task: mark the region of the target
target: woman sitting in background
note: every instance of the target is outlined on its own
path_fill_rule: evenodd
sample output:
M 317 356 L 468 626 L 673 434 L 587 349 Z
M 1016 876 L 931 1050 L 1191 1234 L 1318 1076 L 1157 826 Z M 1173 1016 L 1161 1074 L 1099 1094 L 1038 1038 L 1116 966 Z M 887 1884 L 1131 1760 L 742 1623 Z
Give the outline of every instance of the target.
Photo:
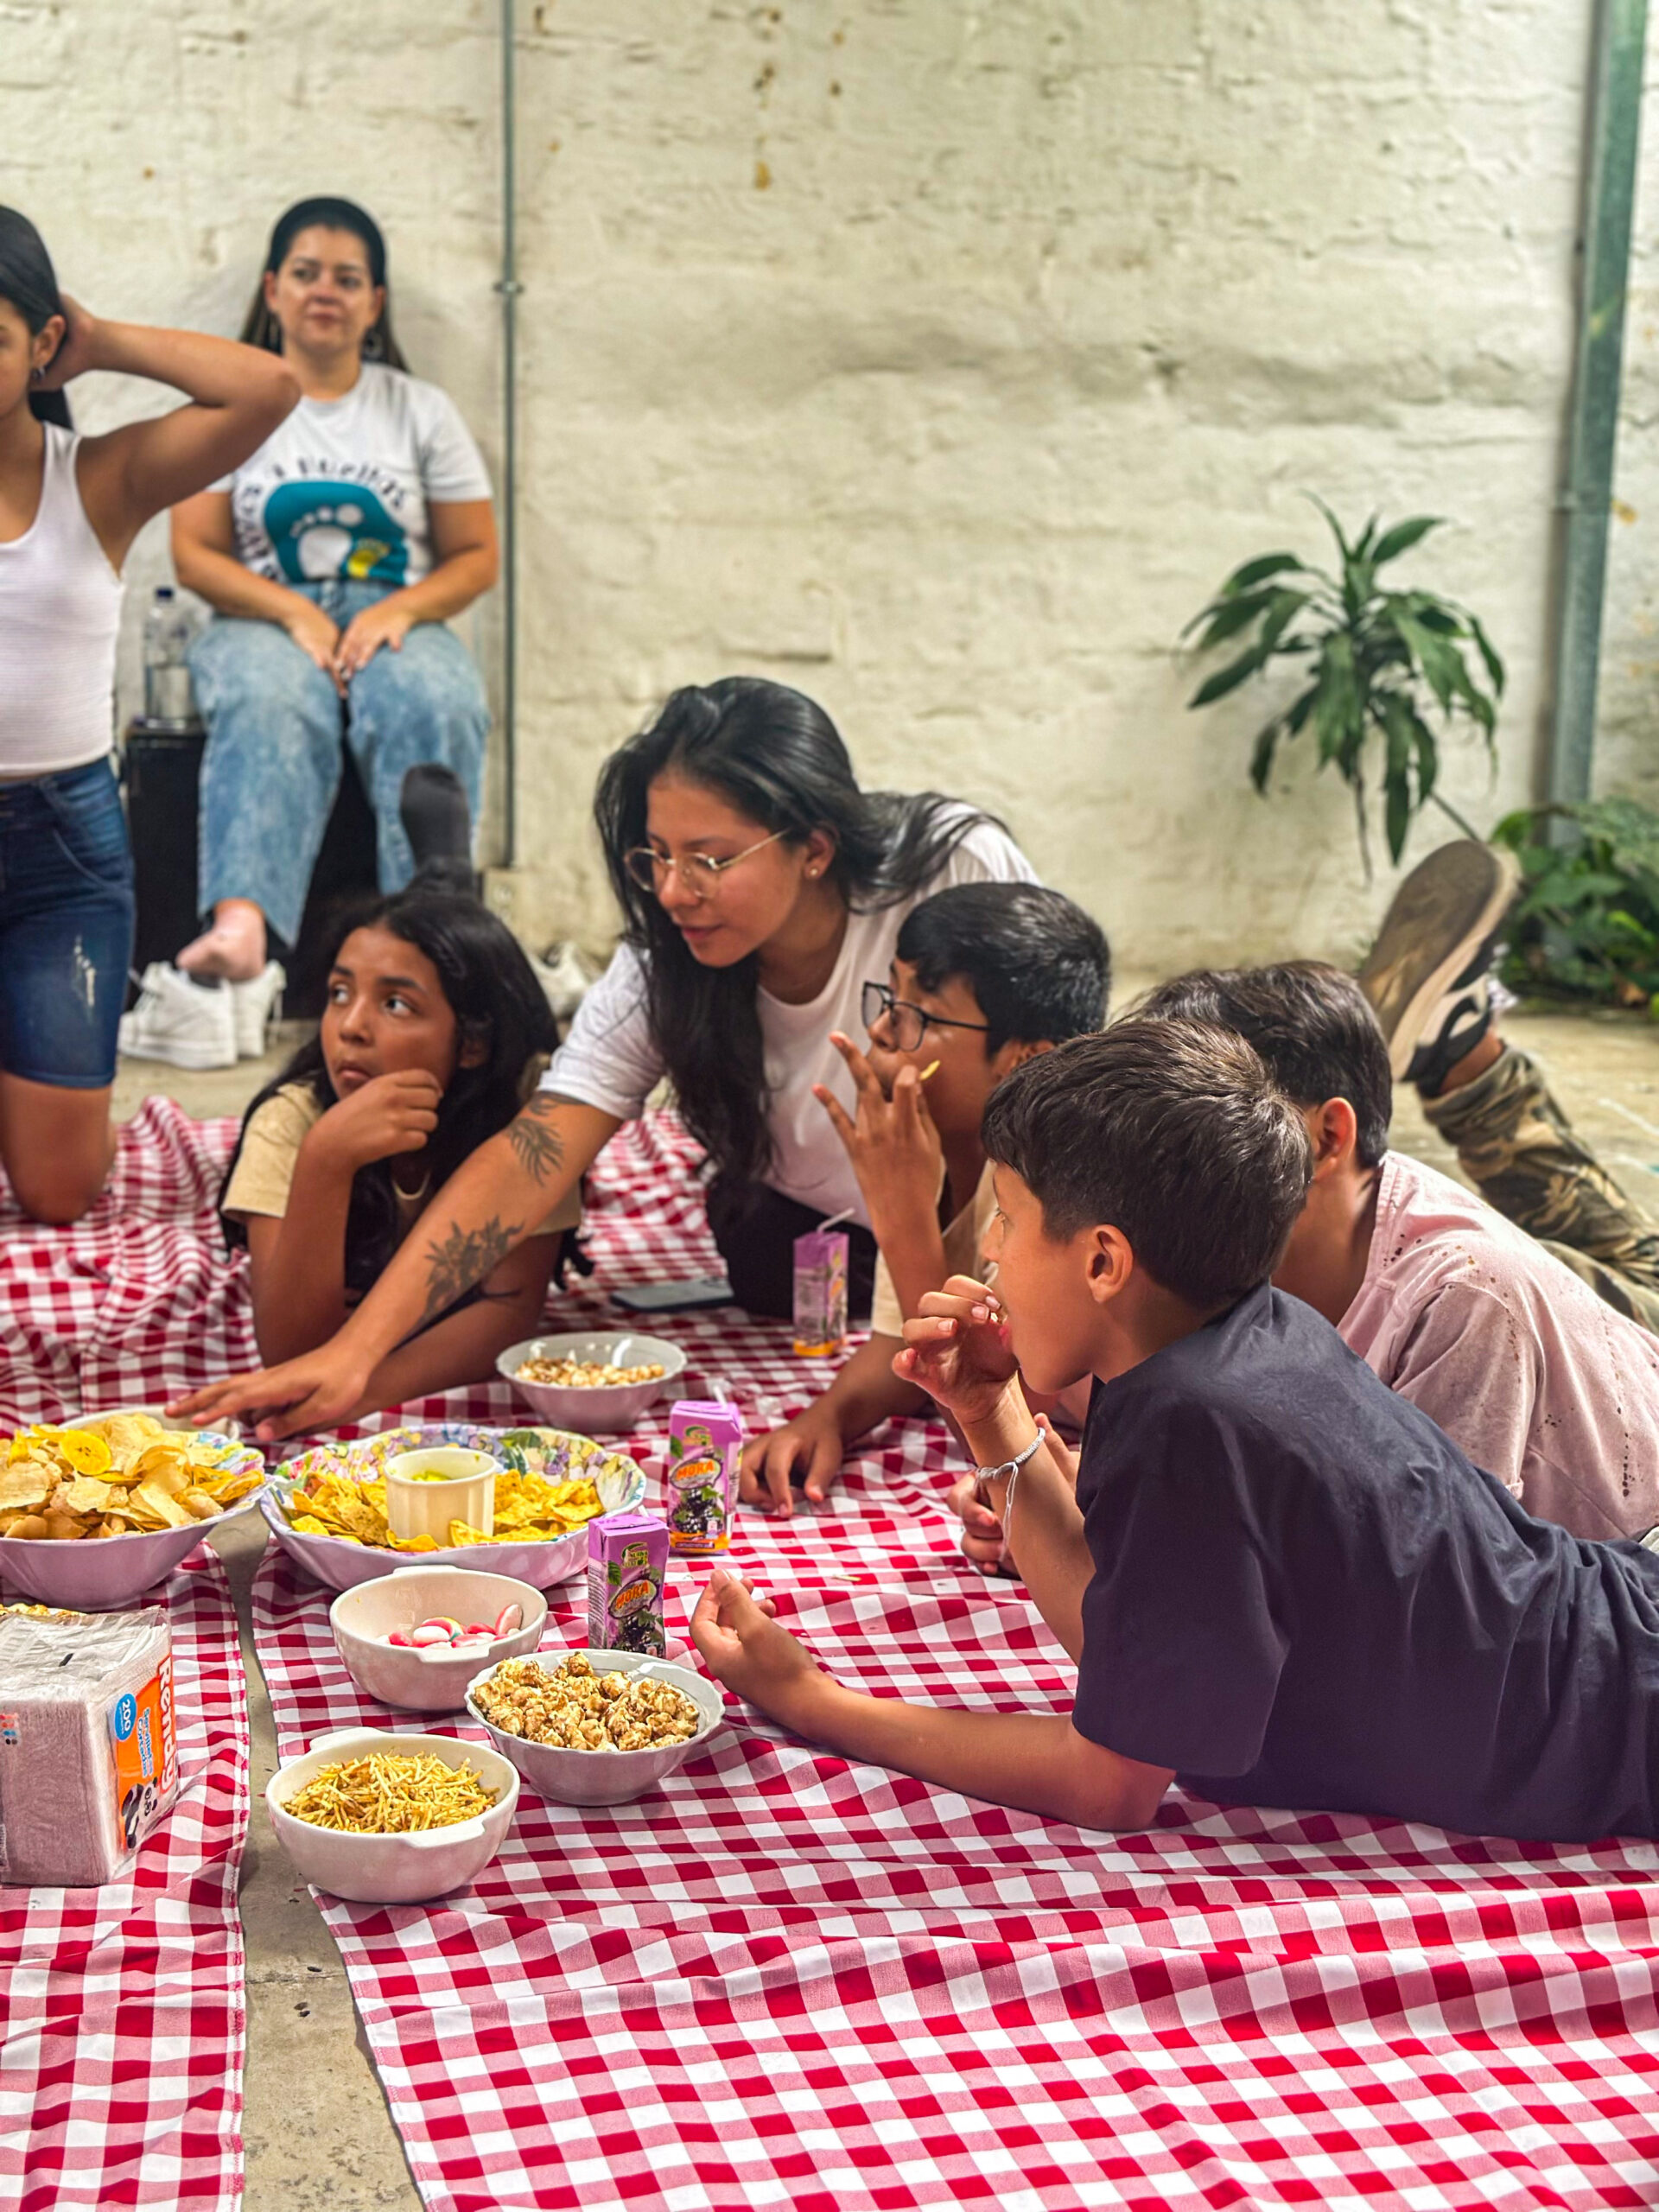
M 178 957 L 188 975 L 245 983 L 266 970 L 268 930 L 292 945 L 343 766 L 342 734 L 350 744 L 377 820 L 379 886 L 391 892 L 408 883 L 415 866 L 399 804 L 408 769 L 430 763 L 454 772 L 421 783 L 423 801 L 454 813 L 449 843 L 466 838 L 467 810 L 476 817 L 488 715 L 482 683 L 465 646 L 443 625 L 494 584 L 499 557 L 488 479 L 476 446 L 448 396 L 409 374 L 391 328 L 385 244 L 374 220 L 349 200 L 315 197 L 291 207 L 276 226 L 243 340 L 283 355 L 303 395 L 291 418 L 237 470 L 174 510 L 173 556 L 179 579 L 217 610 L 190 655 L 196 694 L 209 731 L 200 793 L 200 906 L 210 926 Z

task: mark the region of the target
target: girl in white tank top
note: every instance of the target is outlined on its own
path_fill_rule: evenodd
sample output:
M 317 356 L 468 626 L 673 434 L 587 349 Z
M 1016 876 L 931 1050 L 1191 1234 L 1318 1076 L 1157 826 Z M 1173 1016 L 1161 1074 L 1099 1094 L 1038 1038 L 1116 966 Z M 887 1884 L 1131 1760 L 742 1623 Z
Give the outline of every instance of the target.
M 10 1186 L 0 1206 L 48 1223 L 74 1220 L 97 1198 L 114 1154 L 108 1107 L 132 930 L 130 862 L 111 771 L 114 659 L 122 598 L 121 567 L 136 533 L 151 516 L 233 468 L 258 446 L 295 404 L 298 386 L 277 359 L 221 340 L 99 321 L 60 294 L 44 243 L 26 217 L 0 207 L 0 1161 Z M 190 403 L 162 417 L 86 438 L 73 432 L 60 390 L 72 378 L 95 368 L 155 378 L 184 392 Z

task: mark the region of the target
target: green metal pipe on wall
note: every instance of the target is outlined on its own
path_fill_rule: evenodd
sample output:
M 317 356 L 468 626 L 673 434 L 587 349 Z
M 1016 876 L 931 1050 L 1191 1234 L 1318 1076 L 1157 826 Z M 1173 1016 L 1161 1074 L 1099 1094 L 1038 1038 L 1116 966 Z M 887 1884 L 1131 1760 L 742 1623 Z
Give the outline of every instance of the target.
M 1555 695 L 1548 753 L 1546 797 L 1554 803 L 1582 800 L 1590 795 L 1608 540 L 1621 385 L 1623 344 L 1637 167 L 1647 12 L 1646 0 L 1597 0 L 1589 93 L 1577 346 L 1563 496 L 1566 525 L 1555 643 Z

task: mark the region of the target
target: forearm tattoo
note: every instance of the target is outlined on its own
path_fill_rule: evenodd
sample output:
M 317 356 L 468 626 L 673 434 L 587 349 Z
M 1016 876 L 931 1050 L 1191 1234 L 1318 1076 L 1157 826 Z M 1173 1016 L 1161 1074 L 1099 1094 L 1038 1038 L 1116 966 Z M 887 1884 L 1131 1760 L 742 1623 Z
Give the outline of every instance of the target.
M 416 1326 L 423 1327 L 453 1306 L 469 1289 L 489 1275 L 510 1251 L 522 1230 L 522 1224 L 504 1225 L 498 1216 L 472 1230 L 453 1226 L 446 1237 L 428 1246 L 429 1273 L 427 1302 Z
M 547 1118 L 561 1102 L 548 1094 L 537 1094 L 525 1105 L 508 1128 L 508 1138 L 519 1165 L 539 1186 L 562 1168 L 564 1160 L 564 1141 L 557 1130 L 548 1124 Z

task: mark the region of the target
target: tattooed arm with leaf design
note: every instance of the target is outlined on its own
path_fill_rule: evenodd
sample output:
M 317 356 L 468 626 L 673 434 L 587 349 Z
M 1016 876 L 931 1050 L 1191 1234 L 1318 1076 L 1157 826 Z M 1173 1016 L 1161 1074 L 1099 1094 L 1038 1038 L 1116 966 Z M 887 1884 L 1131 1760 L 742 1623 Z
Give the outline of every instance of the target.
M 378 1281 L 332 1339 L 308 1355 L 196 1392 L 168 1410 L 202 1423 L 257 1412 L 262 1442 L 320 1429 L 433 1388 L 428 1348 L 460 1353 L 499 1294 L 517 1300 L 524 1287 L 514 1270 L 520 1248 L 542 1242 L 539 1227 L 569 1194 L 620 1123 L 620 1116 L 548 1091 L 537 1091 L 505 1129 L 478 1148 L 438 1192 Z M 458 1301 L 481 1282 L 486 1297 L 455 1313 Z M 534 1328 L 520 1328 L 515 1325 L 496 1345 L 497 1351 Z

